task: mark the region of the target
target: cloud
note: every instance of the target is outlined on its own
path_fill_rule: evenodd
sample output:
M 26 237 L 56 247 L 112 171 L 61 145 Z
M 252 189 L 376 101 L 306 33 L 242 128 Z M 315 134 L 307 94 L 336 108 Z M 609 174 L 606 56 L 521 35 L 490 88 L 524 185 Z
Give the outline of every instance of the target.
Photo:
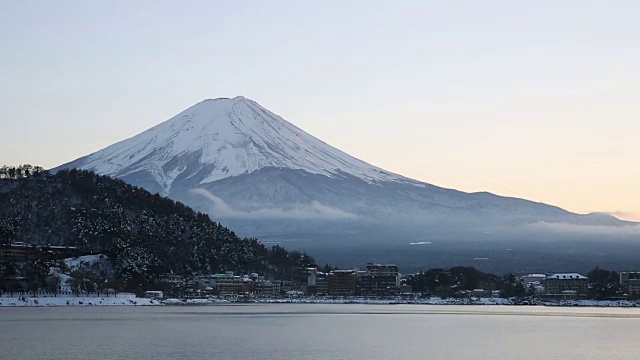
M 316 219 L 337 220 L 348 220 L 357 219 L 358 216 L 333 207 L 328 206 L 315 201 L 308 204 L 296 204 L 287 209 L 275 208 L 264 208 L 252 211 L 246 211 L 238 210 L 233 208 L 223 200 L 215 195 L 211 192 L 204 189 L 191 189 L 191 193 L 202 196 L 210 200 L 212 204 L 211 213 L 216 216 L 227 218 L 268 219 L 287 219 L 310 220 Z
M 640 235 L 640 224 L 636 224 L 617 226 L 595 225 L 583 225 L 563 223 L 538 222 L 538 223 L 527 225 L 530 228 L 534 230 L 540 230 L 564 233 L 577 234 L 604 235 L 615 236 L 636 235 Z
M 608 212 L 603 212 L 605 213 L 613 216 L 617 218 L 632 221 L 640 221 L 640 216 L 637 214 L 631 212 L 625 211 L 606 211 Z

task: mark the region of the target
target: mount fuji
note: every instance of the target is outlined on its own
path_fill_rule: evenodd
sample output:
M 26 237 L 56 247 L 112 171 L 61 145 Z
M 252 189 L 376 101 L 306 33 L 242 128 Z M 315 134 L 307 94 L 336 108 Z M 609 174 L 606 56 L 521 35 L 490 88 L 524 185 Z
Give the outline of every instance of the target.
M 61 166 L 53 170 L 79 168 L 116 178 L 185 203 L 230 227 L 242 236 L 255 236 L 265 242 L 284 243 L 289 247 L 312 251 L 333 264 L 356 265 L 372 260 L 395 262 L 406 266 L 442 265 L 480 262 L 480 267 L 499 269 L 505 266 L 536 269 L 539 254 L 551 251 L 596 256 L 602 247 L 595 246 L 603 239 L 636 236 L 636 225 L 602 213 L 579 215 L 557 207 L 516 198 L 504 197 L 485 192 L 469 193 L 435 186 L 392 173 L 353 157 L 317 139 L 253 101 L 243 97 L 204 100 L 162 123 L 135 136 Z

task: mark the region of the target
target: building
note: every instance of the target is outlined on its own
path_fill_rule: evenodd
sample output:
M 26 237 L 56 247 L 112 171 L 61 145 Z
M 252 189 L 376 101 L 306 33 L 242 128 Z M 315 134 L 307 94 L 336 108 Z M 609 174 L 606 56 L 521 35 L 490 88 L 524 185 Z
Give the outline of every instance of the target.
M 312 295 L 316 294 L 316 285 L 318 276 L 318 272 L 316 268 L 308 268 L 307 271 L 307 280 L 306 289 L 305 293 L 308 295 Z
M 528 284 L 537 283 L 542 284 L 546 278 L 548 276 L 544 274 L 528 274 L 521 277 L 522 284 L 526 287 L 530 285 Z
M 623 287 L 625 291 L 630 297 L 635 298 L 640 297 L 640 272 L 620 272 L 620 283 Z
M 242 282 L 242 288 L 240 294 L 247 295 L 256 293 L 255 292 L 255 281 L 254 281 L 247 277 L 243 277 L 241 278 Z
M 274 294 L 274 287 L 271 281 L 267 280 L 259 280 L 254 283 L 254 287 L 255 295 L 257 296 L 266 297 L 270 296 Z
M 576 273 L 555 273 L 547 276 L 544 281 L 545 291 L 545 296 L 560 298 L 576 298 L 586 296 L 588 289 L 588 278 L 583 275 Z
M 531 291 L 537 294 L 544 294 L 545 290 L 544 285 L 547 275 L 543 274 L 528 274 L 521 277 L 521 281 L 524 287 L 527 291 Z
M 477 288 L 472 290 L 470 295 L 474 297 L 487 297 L 491 296 L 491 290 L 486 290 L 481 288 Z
M 239 294 L 243 293 L 244 289 L 244 281 L 239 277 L 233 277 L 229 278 L 222 278 L 216 279 L 218 293 L 222 295 Z
M 219 275 L 210 274 L 206 275 L 195 276 L 193 279 L 193 287 L 196 289 L 209 291 L 217 289 L 217 279 Z
M 307 271 L 308 277 L 307 275 L 306 294 L 309 295 L 328 295 L 328 278 L 326 273 L 320 272 L 315 268 L 308 268 Z
M 298 290 L 298 288 L 294 282 L 293 281 L 285 280 L 274 280 L 272 281 L 273 287 L 273 293 L 275 294 L 279 294 L 284 295 L 286 292 L 291 291 Z
M 17 246 L 13 244 L 8 245 L 0 247 L 0 260 L 8 262 L 25 262 L 29 260 L 32 255 L 31 247 L 21 246 Z
M 163 299 L 164 295 L 162 291 L 145 291 L 144 296 L 146 298 L 154 299 L 159 300 Z
M 328 295 L 329 291 L 329 284 L 328 277 L 326 273 L 318 273 L 316 279 L 315 294 L 318 295 Z
M 246 294 L 253 293 L 254 289 L 254 282 L 248 278 L 244 278 L 239 276 L 234 276 L 232 272 L 227 272 L 224 274 L 220 274 L 212 275 L 213 279 L 215 279 L 216 288 L 219 294 L 223 295 L 236 294 Z
M 216 292 L 221 295 L 228 295 L 232 294 L 239 295 L 243 295 L 254 293 L 255 289 L 255 281 L 249 278 L 249 276 L 234 276 L 233 272 L 229 271 L 222 274 L 209 274 L 196 276 L 186 282 L 186 288 L 192 288 L 197 291 L 212 292 Z
M 333 296 L 354 296 L 356 288 L 357 278 L 356 270 L 334 270 L 329 274 L 328 281 L 328 295 Z M 318 284 L 316 280 L 316 287 Z
M 316 268 L 308 268 L 307 271 L 308 274 L 307 279 L 307 287 L 315 287 L 318 274 L 318 272 Z
M 33 245 L 22 242 L 15 242 L 8 245 L 0 246 L 0 261 L 13 262 L 26 262 L 35 259 L 62 259 L 70 257 L 75 257 L 81 255 L 81 253 L 78 248 L 70 246 Z
M 360 294 L 364 296 L 383 296 L 397 294 L 400 283 L 400 276 L 397 265 L 391 264 L 385 265 L 377 264 L 368 264 L 365 272 L 358 272 Z
M 155 281 L 156 284 L 165 284 L 173 288 L 180 288 L 185 286 L 185 280 L 183 276 L 178 274 L 170 273 L 163 273 L 159 274 Z

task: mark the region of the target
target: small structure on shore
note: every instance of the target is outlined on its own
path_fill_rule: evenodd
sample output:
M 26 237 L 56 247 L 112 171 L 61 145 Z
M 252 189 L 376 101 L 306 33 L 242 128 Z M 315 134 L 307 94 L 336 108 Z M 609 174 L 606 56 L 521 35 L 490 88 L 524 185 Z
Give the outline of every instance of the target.
M 156 300 L 160 300 L 163 299 L 164 295 L 162 291 L 145 291 L 144 295 L 146 299 L 147 298 Z

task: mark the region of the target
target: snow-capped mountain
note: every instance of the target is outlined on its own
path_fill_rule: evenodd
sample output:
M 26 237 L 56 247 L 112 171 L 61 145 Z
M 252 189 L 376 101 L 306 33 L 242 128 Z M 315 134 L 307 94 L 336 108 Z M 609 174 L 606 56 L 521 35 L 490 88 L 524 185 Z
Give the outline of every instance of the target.
M 55 169 L 80 168 L 117 178 L 183 202 L 201 211 L 207 212 L 242 235 L 281 241 L 297 241 L 307 247 L 325 246 L 336 249 L 345 244 L 403 244 L 475 238 L 527 237 L 542 224 L 605 225 L 619 226 L 625 223 L 606 215 L 577 215 L 550 205 L 485 193 L 467 193 L 435 186 L 394 174 L 364 162 L 326 144 L 249 99 L 238 97 L 204 100 L 162 123 L 135 136 Z
M 370 165 L 328 145 L 310 135 L 251 100 L 241 97 L 229 99 L 207 99 L 191 107 L 172 118 L 134 137 L 115 144 L 65 166 L 79 167 L 114 177 L 125 177 L 140 172 L 148 172 L 162 189 L 163 194 L 168 195 L 175 180 L 181 178 L 197 176 L 201 185 L 226 178 L 250 173 L 266 167 L 295 169 L 331 177 L 344 173 L 360 178 L 370 183 L 378 181 L 409 181 L 404 178 Z

